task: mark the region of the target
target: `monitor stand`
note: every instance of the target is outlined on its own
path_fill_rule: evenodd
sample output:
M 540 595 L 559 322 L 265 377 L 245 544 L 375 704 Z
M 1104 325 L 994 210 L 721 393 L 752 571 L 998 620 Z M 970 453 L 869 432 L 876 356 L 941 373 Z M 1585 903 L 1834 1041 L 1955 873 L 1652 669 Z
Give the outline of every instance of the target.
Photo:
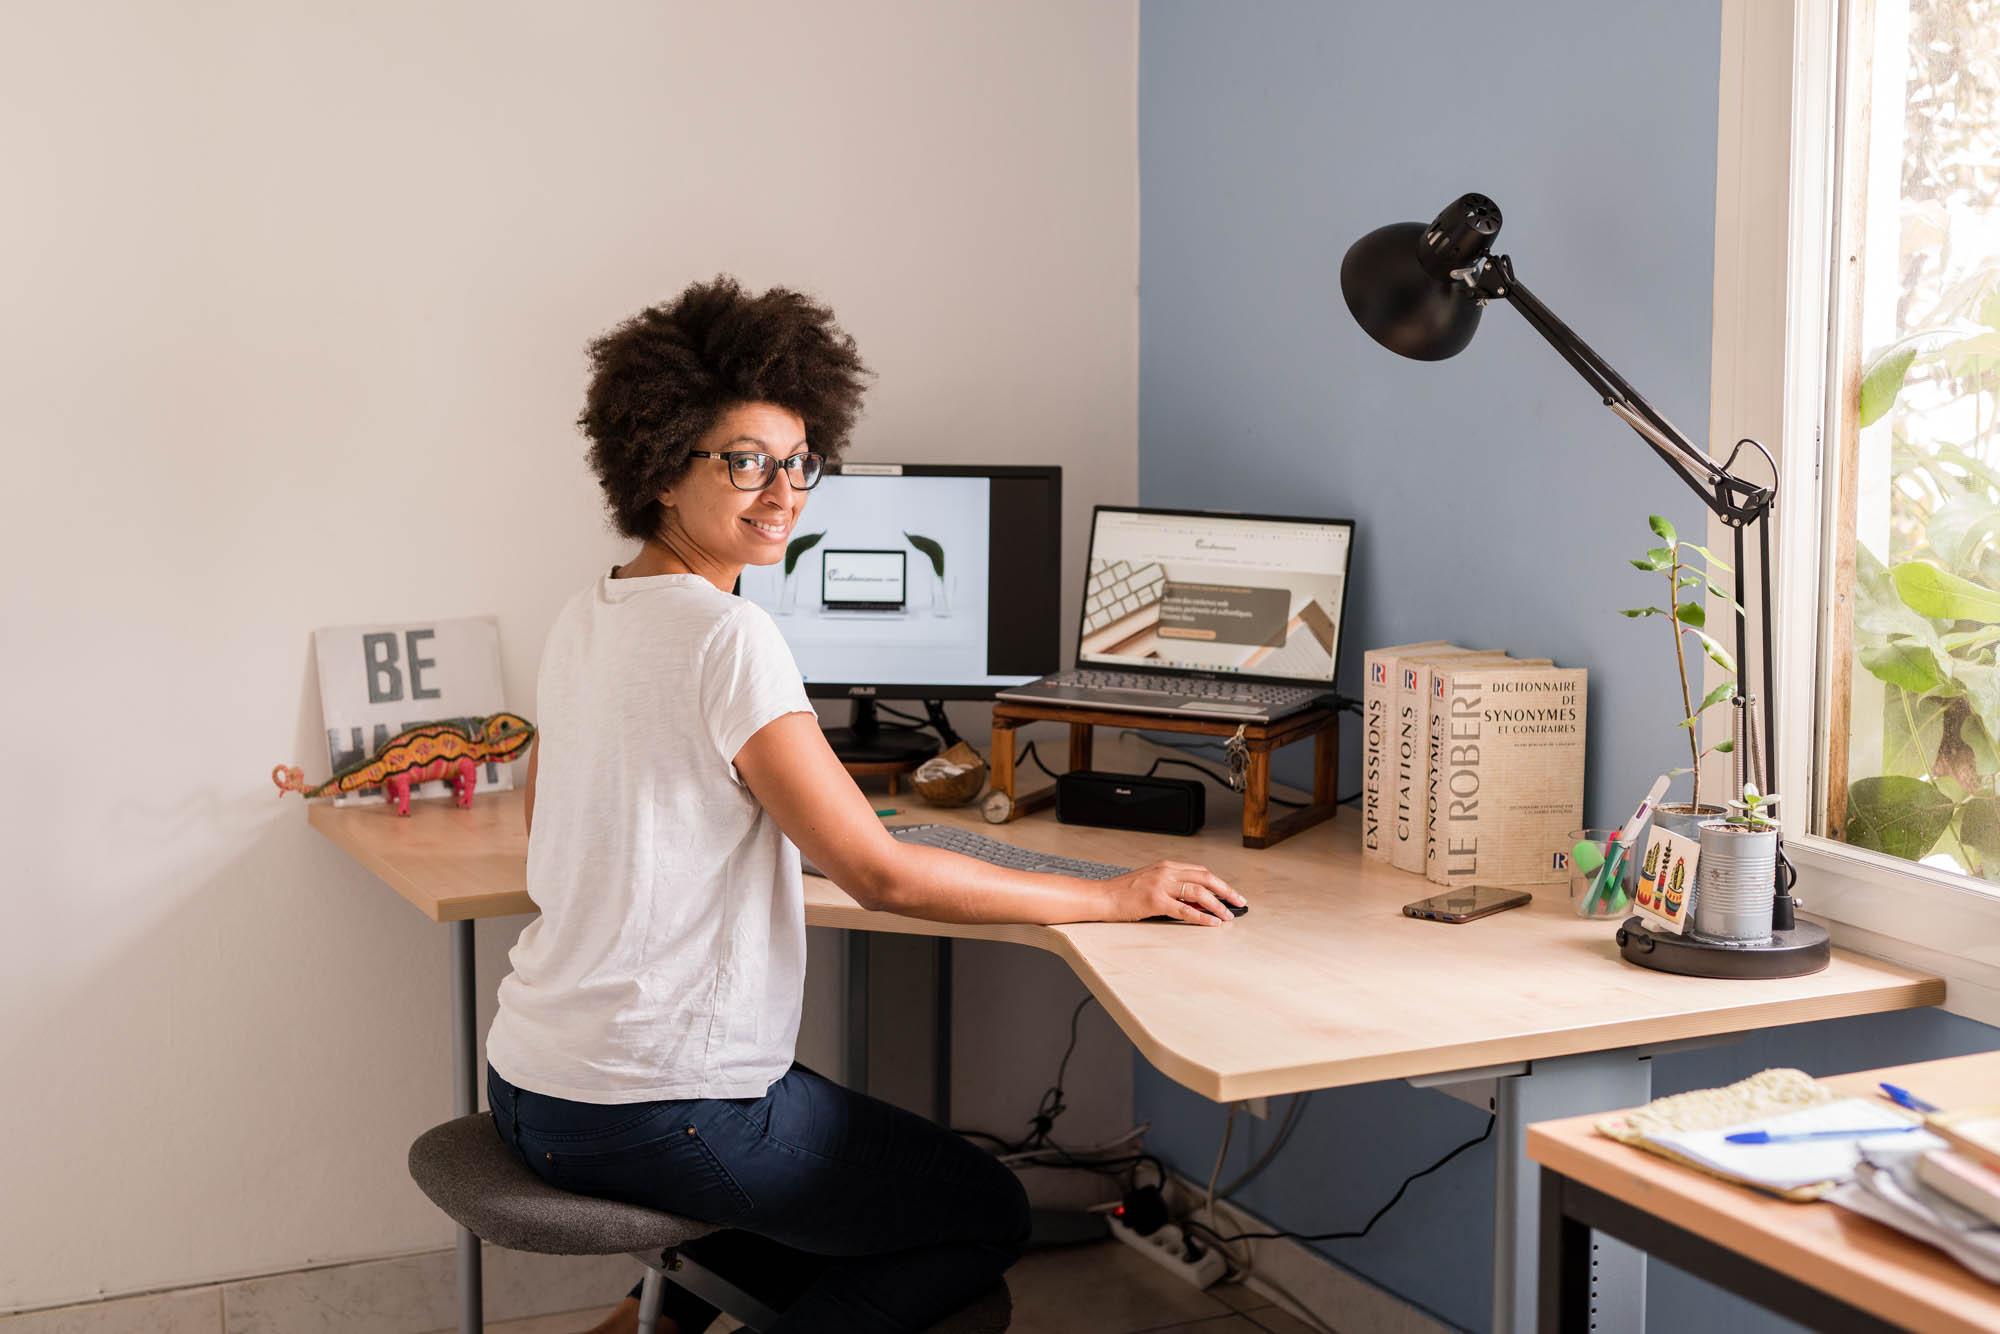
M 939 740 L 927 731 L 883 726 L 873 698 L 853 698 L 849 726 L 825 729 L 826 738 L 839 759 L 845 764 L 904 764 L 912 766 L 939 753 Z M 942 702 L 927 701 L 933 727 L 943 718 Z

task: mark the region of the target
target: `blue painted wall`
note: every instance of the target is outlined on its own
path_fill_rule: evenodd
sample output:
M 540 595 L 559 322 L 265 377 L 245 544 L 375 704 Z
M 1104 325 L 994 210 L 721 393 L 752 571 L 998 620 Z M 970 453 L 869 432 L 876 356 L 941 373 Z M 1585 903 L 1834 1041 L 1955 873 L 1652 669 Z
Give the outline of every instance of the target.
M 1619 619 L 1615 609 L 1659 600 L 1650 582 L 1624 562 L 1651 544 L 1645 517 L 1656 511 L 1697 532 L 1705 511 L 1511 309 L 1490 309 L 1471 348 L 1448 363 L 1406 362 L 1375 346 L 1350 320 L 1337 288 L 1338 261 L 1350 241 L 1384 222 L 1428 219 L 1464 190 L 1491 194 L 1506 215 L 1500 243 L 1525 283 L 1696 440 L 1706 435 L 1720 9 L 1717 1 L 1610 5 L 1548 0 L 1502 9 L 1460 0 L 1410 7 L 1148 0 L 1141 10 L 1140 492 L 1144 503 L 1352 517 L 1358 526 L 1342 688 L 1359 695 L 1362 650 L 1374 645 L 1442 637 L 1592 669 L 1587 810 L 1592 823 L 1615 822 L 1677 754 L 1678 688 L 1661 625 Z M 1241 1193 L 1246 1208 L 1300 1232 L 1357 1228 L 1405 1176 L 1481 1130 L 1485 1116 L 1443 1096 L 1392 1083 L 1316 1094 L 1282 1164 Z M 1490 1305 L 1492 1151 L 1485 1145 L 1418 1184 L 1367 1240 L 1324 1244 L 1329 1256 L 1458 1325 L 1485 1329 Z M 1929 1012 L 1783 1029 L 1657 1062 L 1657 1093 L 1725 1083 L 1778 1063 L 1823 1073 L 1993 1048 L 1993 1029 Z M 1207 1176 L 1223 1112 L 1140 1063 L 1134 1092 L 1154 1148 L 1187 1174 Z M 1657 1263 L 1649 1299 L 1657 1328 L 1786 1328 Z M 1275 1125 L 1241 1126 L 1232 1162 L 1246 1165 Z M 1351 736 L 1342 767 L 1350 790 L 1358 770 Z
M 1358 522 L 1342 688 L 1358 696 L 1363 650 L 1374 645 L 1439 638 L 1591 667 L 1588 811 L 1594 823 L 1617 819 L 1678 756 L 1679 691 L 1664 625 L 1620 619 L 1616 609 L 1660 600 L 1652 582 L 1625 563 L 1651 545 L 1649 511 L 1698 532 L 1701 505 L 1511 308 L 1490 309 L 1470 349 L 1442 364 L 1399 359 L 1367 339 L 1345 310 L 1336 277 L 1346 246 L 1376 225 L 1429 218 L 1467 189 L 1492 195 L 1506 217 L 1498 249 L 1513 254 L 1519 277 L 1685 431 L 1704 437 L 1707 406 L 1719 21 L 1718 3 L 1611 5 L 1549 0 L 1506 10 L 1458 0 L 1423 7 L 1304 4 L 1224 5 L 1148 0 L 1141 12 L 1140 492 L 1143 502 L 1352 517 Z

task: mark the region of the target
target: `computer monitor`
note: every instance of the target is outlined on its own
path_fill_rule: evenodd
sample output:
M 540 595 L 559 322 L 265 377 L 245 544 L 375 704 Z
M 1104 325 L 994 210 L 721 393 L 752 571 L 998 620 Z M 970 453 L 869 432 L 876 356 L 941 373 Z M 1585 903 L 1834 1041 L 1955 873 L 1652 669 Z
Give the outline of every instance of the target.
M 1078 666 L 1229 675 L 1248 680 L 1332 688 L 1337 672 L 1354 528 L 1349 520 L 1238 515 L 1197 511 L 1098 506 L 1094 513 L 1077 650 Z
M 851 726 L 828 732 L 843 760 L 891 762 L 923 757 L 937 749 L 931 737 L 881 726 L 873 705 L 879 700 L 989 699 L 999 690 L 1036 679 L 1060 668 L 1061 468 L 1055 467 L 848 463 L 830 468 L 807 502 L 782 563 L 744 569 L 738 592 L 771 612 L 799 664 L 810 697 L 854 700 Z M 929 715 L 942 722 L 941 705 Z

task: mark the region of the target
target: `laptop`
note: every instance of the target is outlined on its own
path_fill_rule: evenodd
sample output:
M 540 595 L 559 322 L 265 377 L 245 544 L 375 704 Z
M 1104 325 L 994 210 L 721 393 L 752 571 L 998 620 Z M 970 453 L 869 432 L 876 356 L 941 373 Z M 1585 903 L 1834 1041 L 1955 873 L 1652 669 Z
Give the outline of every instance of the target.
M 905 551 L 894 550 L 825 549 L 822 562 L 822 606 L 829 611 L 897 612 L 904 611 L 907 601 L 907 563 Z
M 1094 510 L 1075 667 L 1024 686 L 1000 690 L 997 699 L 1265 723 L 1317 705 L 1332 696 L 1337 672 L 1353 535 L 1353 521 L 1098 505 Z

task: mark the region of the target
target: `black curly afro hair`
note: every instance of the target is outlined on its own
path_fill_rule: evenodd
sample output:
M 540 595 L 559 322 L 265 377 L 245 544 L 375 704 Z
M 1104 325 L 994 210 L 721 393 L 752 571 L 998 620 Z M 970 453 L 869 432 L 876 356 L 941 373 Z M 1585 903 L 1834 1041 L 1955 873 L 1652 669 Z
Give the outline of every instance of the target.
M 591 441 L 589 460 L 603 489 L 613 525 L 622 535 L 643 541 L 658 536 L 664 516 L 657 495 L 687 472 L 690 452 L 726 410 L 748 403 L 771 403 L 800 416 L 812 449 L 834 461 L 845 448 L 870 374 L 850 337 L 835 324 L 830 309 L 799 293 L 779 287 L 751 295 L 727 275 L 690 286 L 670 303 L 648 308 L 592 343 L 588 351 L 593 372 L 579 425 Z

